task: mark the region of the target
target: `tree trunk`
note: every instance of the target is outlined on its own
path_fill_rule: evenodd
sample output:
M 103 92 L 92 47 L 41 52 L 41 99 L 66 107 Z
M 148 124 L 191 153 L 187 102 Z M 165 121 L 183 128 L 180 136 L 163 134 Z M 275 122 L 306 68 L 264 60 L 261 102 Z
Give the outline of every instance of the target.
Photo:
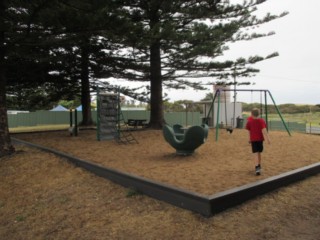
M 6 105 L 6 87 L 5 66 L 5 60 L 4 62 L 5 54 L 5 47 L 4 45 L 5 35 L 4 31 L 1 31 L 0 34 L 0 157 L 6 155 L 12 154 L 15 150 L 11 142 L 11 140 L 8 127 L 8 121 Z
M 160 42 L 161 41 L 157 40 L 150 46 L 150 81 L 151 93 L 151 97 L 150 108 L 151 106 L 150 121 L 149 126 L 152 128 L 157 129 L 161 129 L 164 123 L 163 103 L 162 94 L 162 84 L 161 65 L 160 46 Z
M 89 54 L 87 45 L 86 41 L 83 47 L 82 45 L 81 52 L 81 97 L 82 111 L 82 115 L 83 119 L 81 125 L 86 126 L 94 125 L 93 124 L 93 122 L 91 114 L 91 98 L 90 93 L 89 72 Z

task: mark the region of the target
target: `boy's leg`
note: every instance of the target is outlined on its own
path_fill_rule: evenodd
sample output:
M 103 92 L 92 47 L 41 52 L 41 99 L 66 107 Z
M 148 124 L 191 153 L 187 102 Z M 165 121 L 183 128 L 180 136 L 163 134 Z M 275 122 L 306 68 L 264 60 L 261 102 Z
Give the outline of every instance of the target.
M 261 173 L 261 164 L 260 166 L 261 162 L 261 152 L 258 152 L 258 156 L 256 164 L 255 171 L 256 175 L 260 175 Z
M 263 151 L 263 147 L 262 142 L 252 142 L 251 145 L 252 143 L 253 160 L 254 160 L 255 170 L 256 175 L 260 175 L 261 167 L 261 152 Z
M 255 152 L 257 153 L 253 153 L 253 157 L 255 169 L 255 173 L 256 175 L 260 175 L 261 171 L 261 152 Z
M 261 160 L 261 154 L 259 152 L 255 152 L 254 154 L 253 152 L 253 158 L 254 166 L 258 166 L 260 164 Z
M 257 165 L 259 165 L 260 167 L 261 161 L 261 152 L 258 152 L 258 158 Z

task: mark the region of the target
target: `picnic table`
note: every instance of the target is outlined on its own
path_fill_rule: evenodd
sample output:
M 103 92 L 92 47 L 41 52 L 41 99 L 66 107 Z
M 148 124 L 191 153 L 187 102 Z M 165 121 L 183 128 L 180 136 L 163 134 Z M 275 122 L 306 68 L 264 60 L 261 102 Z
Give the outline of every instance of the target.
M 146 119 L 128 119 L 127 123 L 129 127 L 130 126 L 131 126 L 135 128 L 142 127 L 146 126 L 148 124 Z

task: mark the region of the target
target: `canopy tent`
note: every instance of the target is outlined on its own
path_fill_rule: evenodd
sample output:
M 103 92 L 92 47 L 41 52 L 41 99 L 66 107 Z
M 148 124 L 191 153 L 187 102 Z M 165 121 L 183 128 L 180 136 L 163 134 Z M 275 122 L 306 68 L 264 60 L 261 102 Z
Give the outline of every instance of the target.
M 68 109 L 60 105 L 57 106 L 50 110 L 51 111 L 68 111 Z

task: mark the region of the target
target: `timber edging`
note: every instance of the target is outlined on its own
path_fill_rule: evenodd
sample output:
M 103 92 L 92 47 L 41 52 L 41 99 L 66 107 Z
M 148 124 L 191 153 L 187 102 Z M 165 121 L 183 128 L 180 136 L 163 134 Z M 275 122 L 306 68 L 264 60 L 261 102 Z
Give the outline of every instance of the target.
M 271 177 L 221 192 L 209 196 L 199 194 L 159 182 L 131 174 L 119 171 L 115 169 L 105 167 L 101 165 L 93 163 L 89 161 L 77 158 L 71 155 L 53 149 L 14 138 L 12 138 L 13 142 L 36 148 L 48 152 L 53 153 L 58 156 L 66 159 L 77 166 L 81 167 L 93 173 L 98 176 L 111 180 L 111 181 L 128 188 L 131 188 L 146 195 L 171 204 L 200 214 L 206 217 L 210 217 L 231 207 L 233 207 L 261 195 L 275 190 L 306 178 L 320 173 L 320 162 Z

